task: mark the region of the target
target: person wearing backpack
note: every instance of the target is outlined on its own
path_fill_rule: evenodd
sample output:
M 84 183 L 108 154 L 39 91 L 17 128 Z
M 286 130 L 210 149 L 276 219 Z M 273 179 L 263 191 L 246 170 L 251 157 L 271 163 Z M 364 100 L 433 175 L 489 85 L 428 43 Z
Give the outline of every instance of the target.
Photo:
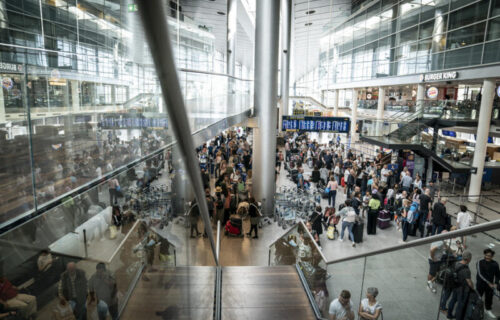
M 470 251 L 465 251 L 462 255 L 462 260 L 456 263 L 454 270 L 454 276 L 453 274 L 455 288 L 453 290 L 452 297 L 448 305 L 447 315 L 447 319 L 451 319 L 456 318 L 456 320 L 464 320 L 468 297 L 470 292 L 474 291 L 474 287 L 473 283 L 471 279 L 471 272 L 468 265 L 472 259 L 472 255 Z M 453 312 L 455 307 L 455 303 L 456 305 L 455 316 L 453 316 Z
M 499 287 L 500 273 L 499 264 L 495 261 L 493 259 L 495 253 L 492 249 L 488 248 L 483 251 L 484 259 L 479 260 L 476 265 L 477 274 L 476 279 L 476 287 L 479 297 L 485 296 L 485 313 L 490 317 L 496 319 L 496 317 L 491 310 L 492 306 L 492 301 L 494 290 Z
M 406 203 L 404 206 L 402 214 L 403 218 L 402 234 L 403 236 L 402 242 L 406 242 L 408 236 L 410 232 L 410 229 L 414 227 L 414 226 L 418 220 L 419 216 L 418 206 L 418 202 L 414 201 L 411 205 L 409 205 L 410 201 L 407 199 L 405 199 Z

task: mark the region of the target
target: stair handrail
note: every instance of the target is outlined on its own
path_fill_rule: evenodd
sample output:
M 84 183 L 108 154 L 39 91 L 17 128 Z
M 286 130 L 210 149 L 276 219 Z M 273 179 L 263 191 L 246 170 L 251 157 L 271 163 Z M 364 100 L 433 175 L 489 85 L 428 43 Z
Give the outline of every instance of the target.
M 500 219 L 476 225 L 470 227 L 436 235 L 408 242 L 409 243 L 400 244 L 381 249 L 374 250 L 369 252 L 357 254 L 356 255 L 340 258 L 327 261 L 326 265 L 349 261 L 376 255 L 383 254 L 406 249 L 423 245 L 430 244 L 437 241 L 466 236 L 474 234 L 488 231 L 500 228 Z

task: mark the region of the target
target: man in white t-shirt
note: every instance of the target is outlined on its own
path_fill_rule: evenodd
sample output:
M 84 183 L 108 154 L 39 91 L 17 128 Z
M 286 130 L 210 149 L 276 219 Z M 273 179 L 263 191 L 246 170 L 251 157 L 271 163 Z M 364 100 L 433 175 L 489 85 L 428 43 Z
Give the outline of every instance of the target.
M 351 300 L 350 301 L 351 295 L 348 290 L 342 290 L 339 296 L 339 298 L 332 301 L 329 307 L 330 320 L 354 320 L 355 314 L 353 310 L 353 304 Z
M 382 169 L 381 172 L 381 185 L 386 187 L 387 183 L 390 170 L 388 168 L 387 164 L 385 164 Z

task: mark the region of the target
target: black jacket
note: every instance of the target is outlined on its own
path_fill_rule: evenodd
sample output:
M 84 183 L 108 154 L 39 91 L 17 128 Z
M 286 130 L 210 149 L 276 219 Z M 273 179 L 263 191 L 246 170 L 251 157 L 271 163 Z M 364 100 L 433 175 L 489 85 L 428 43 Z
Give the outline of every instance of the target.
M 432 220 L 433 224 L 443 226 L 445 226 L 447 222 L 447 217 L 446 208 L 441 202 L 437 202 L 434 206 L 433 208 L 432 215 Z

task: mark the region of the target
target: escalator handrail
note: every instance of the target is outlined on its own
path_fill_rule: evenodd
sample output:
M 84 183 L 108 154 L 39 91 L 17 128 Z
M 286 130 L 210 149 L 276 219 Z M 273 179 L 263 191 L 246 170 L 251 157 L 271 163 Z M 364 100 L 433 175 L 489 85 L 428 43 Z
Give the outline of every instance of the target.
M 449 232 L 421 239 L 415 240 L 410 242 L 372 251 L 338 259 L 334 259 L 327 262 L 327 265 L 344 262 L 377 255 L 406 249 L 423 245 L 430 244 L 436 241 L 445 240 L 474 234 L 488 231 L 500 228 L 500 219 L 493 221 L 484 223 L 473 226 L 467 228 Z

